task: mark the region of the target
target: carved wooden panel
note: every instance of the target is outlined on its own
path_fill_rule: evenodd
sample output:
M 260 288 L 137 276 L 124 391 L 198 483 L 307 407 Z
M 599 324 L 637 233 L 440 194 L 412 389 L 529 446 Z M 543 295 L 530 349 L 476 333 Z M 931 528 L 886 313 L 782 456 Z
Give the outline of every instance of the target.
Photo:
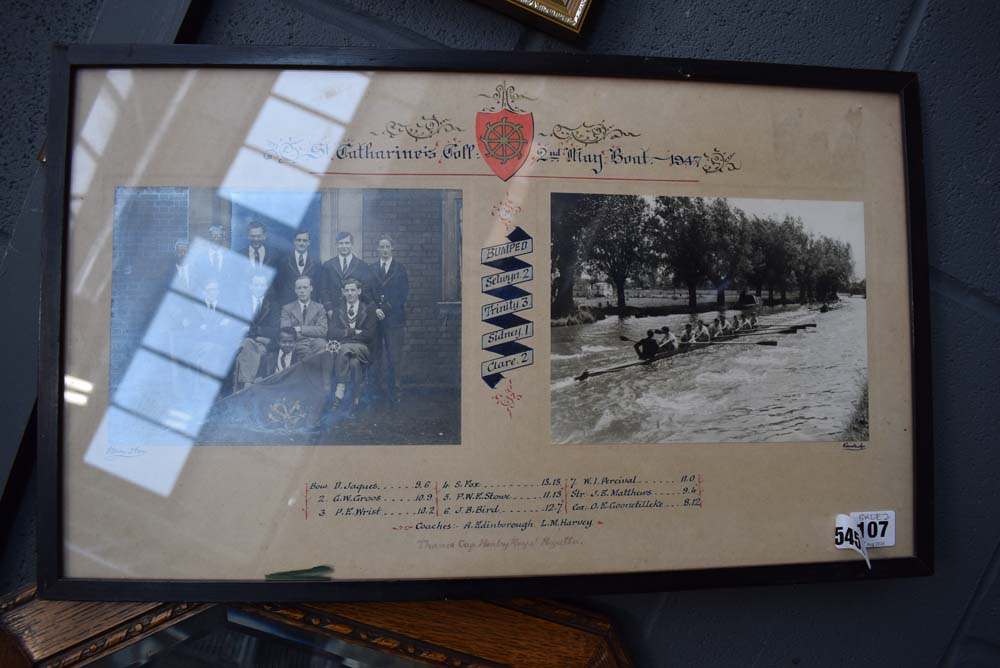
M 0 666 L 13 668 L 28 667 L 65 668 L 85 665 L 191 617 L 221 607 L 326 638 L 334 638 L 348 644 L 406 658 L 419 664 L 453 668 L 626 668 L 631 666 L 608 620 L 595 613 L 545 600 L 519 599 L 501 602 L 472 601 L 276 604 L 239 604 L 228 606 L 186 603 L 122 603 L 47 601 L 36 599 L 34 588 L 27 588 L 0 599 Z

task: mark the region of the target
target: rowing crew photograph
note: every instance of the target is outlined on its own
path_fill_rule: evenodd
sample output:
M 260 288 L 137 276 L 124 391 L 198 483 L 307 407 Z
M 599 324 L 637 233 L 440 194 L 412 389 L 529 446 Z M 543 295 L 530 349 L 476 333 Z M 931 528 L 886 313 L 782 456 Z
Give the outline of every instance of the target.
M 554 444 L 578 444 L 867 441 L 868 437 L 868 374 L 864 210 L 861 202 L 800 200 L 554 193 L 551 199 L 551 431 Z

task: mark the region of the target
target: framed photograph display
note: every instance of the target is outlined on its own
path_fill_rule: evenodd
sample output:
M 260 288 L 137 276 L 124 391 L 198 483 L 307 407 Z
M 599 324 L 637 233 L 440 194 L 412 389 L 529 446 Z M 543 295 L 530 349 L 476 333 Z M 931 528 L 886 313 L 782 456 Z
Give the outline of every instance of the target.
M 125 600 L 324 600 L 560 594 L 928 574 L 932 569 L 930 404 L 925 224 L 916 80 L 913 74 L 753 64 L 544 54 L 73 46 L 54 51 L 44 266 L 39 416 L 40 497 L 39 582 L 42 597 Z

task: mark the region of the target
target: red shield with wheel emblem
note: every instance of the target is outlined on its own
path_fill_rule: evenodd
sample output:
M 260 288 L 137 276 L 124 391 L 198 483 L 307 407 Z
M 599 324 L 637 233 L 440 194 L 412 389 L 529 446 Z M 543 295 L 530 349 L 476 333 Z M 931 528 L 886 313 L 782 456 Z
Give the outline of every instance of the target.
M 533 136 L 533 118 L 531 113 L 521 114 L 505 109 L 498 112 L 479 112 L 476 116 L 476 140 L 480 153 L 487 164 L 498 177 L 505 181 L 512 177 L 526 161 L 530 152 Z

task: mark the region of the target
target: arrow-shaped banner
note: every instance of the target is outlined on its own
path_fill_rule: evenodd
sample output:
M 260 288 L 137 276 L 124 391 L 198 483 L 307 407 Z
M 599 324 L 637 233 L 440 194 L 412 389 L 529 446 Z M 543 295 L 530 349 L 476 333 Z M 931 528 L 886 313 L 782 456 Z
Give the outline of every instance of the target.
M 502 373 L 533 364 L 533 348 L 518 342 L 534 335 L 534 323 L 516 314 L 533 307 L 533 295 L 516 285 L 533 279 L 533 266 L 518 257 L 533 252 L 533 238 L 519 226 L 507 235 L 508 243 L 483 248 L 481 252 L 481 264 L 499 271 L 481 278 L 481 292 L 498 300 L 481 307 L 481 318 L 484 323 L 499 328 L 482 336 L 482 349 L 500 356 L 482 363 L 481 374 L 487 385 L 493 389 L 504 377 Z

